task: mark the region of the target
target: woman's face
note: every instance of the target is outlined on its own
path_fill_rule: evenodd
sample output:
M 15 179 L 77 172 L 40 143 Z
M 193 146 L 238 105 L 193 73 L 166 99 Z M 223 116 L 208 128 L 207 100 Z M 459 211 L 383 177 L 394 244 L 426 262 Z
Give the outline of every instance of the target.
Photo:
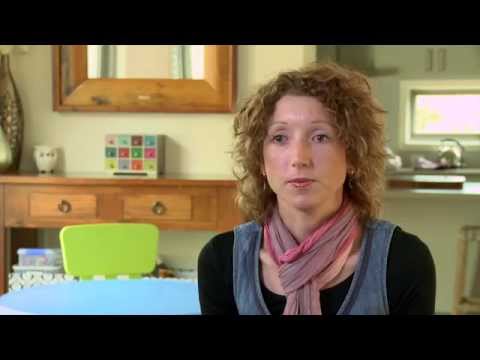
M 278 204 L 281 213 L 285 213 L 295 209 L 314 212 L 322 209 L 334 211 L 341 205 L 344 184 L 347 168 L 346 152 L 345 147 L 337 138 L 330 115 L 321 103 L 315 98 L 308 96 L 285 95 L 277 103 L 272 117 L 269 124 L 263 147 L 264 165 L 263 171 L 273 192 L 277 195 Z

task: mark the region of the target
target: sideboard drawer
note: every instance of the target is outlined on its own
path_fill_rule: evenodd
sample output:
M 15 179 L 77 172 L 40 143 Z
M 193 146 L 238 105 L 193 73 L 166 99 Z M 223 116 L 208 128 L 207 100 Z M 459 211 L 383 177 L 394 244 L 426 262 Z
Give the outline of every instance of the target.
M 96 180 L 91 182 L 83 179 L 68 186 L 70 180 L 53 177 L 33 178 L 34 181 L 49 181 L 41 184 L 4 184 L 4 224 L 9 227 L 60 228 L 67 225 L 106 222 L 139 222 L 152 223 L 165 230 L 204 230 L 213 231 L 222 230 L 226 231 L 242 221 L 234 205 L 233 196 L 235 188 L 200 183 L 201 187 L 159 179 L 145 180 L 115 179 L 111 183 L 97 184 Z M 66 183 L 55 183 L 61 180 Z
M 29 213 L 32 218 L 64 218 L 73 219 L 95 219 L 97 212 L 97 200 L 95 194 L 71 194 L 49 193 L 32 193 L 29 197 Z
M 123 196 L 124 206 L 124 219 L 129 220 L 137 219 L 160 220 L 180 220 L 184 221 L 192 219 L 192 199 L 190 195 L 186 194 L 160 194 L 156 195 L 145 194 L 141 195 Z

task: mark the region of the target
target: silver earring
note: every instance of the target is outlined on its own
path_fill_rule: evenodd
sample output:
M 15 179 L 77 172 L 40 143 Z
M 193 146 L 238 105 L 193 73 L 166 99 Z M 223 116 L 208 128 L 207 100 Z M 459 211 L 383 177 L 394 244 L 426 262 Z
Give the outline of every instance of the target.
M 347 185 L 350 190 L 353 188 L 353 180 L 355 173 L 355 171 L 354 170 L 350 170 L 348 174 Z
M 350 190 L 352 190 L 353 186 L 352 182 L 352 178 L 350 175 L 348 178 L 347 185 Z
M 263 191 L 266 192 L 268 188 L 268 183 L 266 175 L 262 173 L 263 187 Z

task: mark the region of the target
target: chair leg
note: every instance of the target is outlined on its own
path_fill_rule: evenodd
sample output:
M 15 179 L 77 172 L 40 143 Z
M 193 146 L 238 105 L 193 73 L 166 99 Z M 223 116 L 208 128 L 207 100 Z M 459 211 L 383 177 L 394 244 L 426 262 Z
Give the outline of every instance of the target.
M 462 305 L 464 298 L 465 284 L 466 280 L 467 254 L 468 239 L 466 237 L 466 230 L 462 229 L 462 236 L 459 238 L 457 246 L 457 257 L 456 272 L 454 294 L 454 304 L 452 314 L 457 315 L 462 314 Z

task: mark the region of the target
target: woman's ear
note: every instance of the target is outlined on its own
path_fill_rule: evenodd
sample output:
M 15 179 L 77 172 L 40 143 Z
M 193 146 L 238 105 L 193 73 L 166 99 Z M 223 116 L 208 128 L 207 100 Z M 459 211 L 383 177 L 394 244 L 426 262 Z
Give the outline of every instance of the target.
M 347 158 L 346 167 L 346 171 L 347 175 L 351 176 L 354 172 L 355 174 L 355 168 L 349 160 Z
M 347 169 L 347 176 L 352 177 L 355 175 L 356 171 L 352 166 L 348 166 Z

